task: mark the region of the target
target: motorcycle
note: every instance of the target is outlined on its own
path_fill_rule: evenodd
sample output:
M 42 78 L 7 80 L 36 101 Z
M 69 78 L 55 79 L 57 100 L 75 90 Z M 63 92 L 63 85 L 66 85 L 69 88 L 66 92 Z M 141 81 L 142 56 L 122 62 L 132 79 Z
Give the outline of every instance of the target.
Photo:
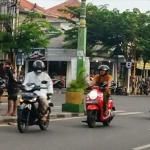
M 112 80 L 111 92 L 111 94 L 115 94 L 117 87 L 116 83 L 113 81 Z
M 140 93 L 142 96 L 143 92 L 146 96 L 147 95 L 149 94 L 149 83 L 147 82 L 143 83 L 142 82 L 140 89 Z
M 17 121 L 17 125 L 18 129 L 21 133 L 23 133 L 27 132 L 29 126 L 36 125 L 38 125 L 39 126 L 41 130 L 46 130 L 48 128 L 49 124 L 51 109 L 52 106 L 53 108 L 53 104 L 50 99 L 48 99 L 48 103 L 50 107 L 47 109 L 47 113 L 46 115 L 47 121 L 45 122 L 42 121 L 42 115 L 38 108 L 38 97 L 35 93 L 34 95 L 34 91 L 39 91 L 43 89 L 46 89 L 46 87 L 41 86 L 46 84 L 47 84 L 47 81 L 42 81 L 40 86 L 38 86 L 33 83 L 29 83 L 25 86 L 21 87 L 22 93 L 21 92 L 20 105 L 18 109 Z
M 64 86 L 63 82 L 61 81 L 63 80 L 56 79 L 52 79 L 53 83 L 53 87 L 56 88 L 62 89 Z
M 126 87 L 122 86 L 118 87 L 117 86 L 115 93 L 117 95 L 127 95 L 127 92 Z
M 107 116 L 104 116 L 104 102 L 102 89 L 104 89 L 104 87 L 94 86 L 91 91 L 87 94 L 86 99 L 86 105 L 87 115 L 87 119 L 86 121 L 82 121 L 82 122 L 86 122 L 90 128 L 94 128 L 96 124 L 96 122 L 102 122 L 104 126 L 109 126 L 110 123 L 113 119 L 115 115 L 114 110 L 115 112 L 115 109 L 112 97 L 109 98 L 108 105 L 108 112 L 109 112 Z
M 116 83 L 113 81 L 112 83 L 111 90 L 111 94 L 120 95 L 127 95 L 126 88 L 123 86 L 117 87 Z

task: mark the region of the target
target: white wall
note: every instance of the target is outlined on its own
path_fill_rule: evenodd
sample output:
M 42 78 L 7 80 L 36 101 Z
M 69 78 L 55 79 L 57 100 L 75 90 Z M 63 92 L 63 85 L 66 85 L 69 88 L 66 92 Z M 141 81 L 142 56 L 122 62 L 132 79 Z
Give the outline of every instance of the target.
M 67 66 L 66 77 L 66 87 L 68 87 L 69 83 L 71 80 L 72 79 L 71 74 L 71 62 L 67 62 Z
M 71 62 L 67 62 L 67 72 L 66 77 L 67 75 L 66 80 L 66 86 L 68 87 L 69 86 L 69 82 L 76 79 L 77 67 L 77 58 L 73 58 L 72 57 Z M 87 62 L 85 62 L 86 74 L 90 75 L 90 62 L 88 56 L 85 61 Z M 90 82 L 90 77 L 87 77 L 87 82 Z

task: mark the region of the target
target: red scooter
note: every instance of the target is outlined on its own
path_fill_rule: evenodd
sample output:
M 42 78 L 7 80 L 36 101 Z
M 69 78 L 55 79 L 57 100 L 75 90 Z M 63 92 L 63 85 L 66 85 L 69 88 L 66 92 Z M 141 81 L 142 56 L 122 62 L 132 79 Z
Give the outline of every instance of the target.
M 85 122 L 86 122 L 90 128 L 94 128 L 97 121 L 98 122 L 102 122 L 104 126 L 109 126 L 110 122 L 111 122 L 115 115 L 114 111 L 115 111 L 114 103 L 113 102 L 112 97 L 109 98 L 108 105 L 108 112 L 109 112 L 107 116 L 104 115 L 104 106 L 103 93 L 101 89 L 103 88 L 102 86 L 102 88 L 98 86 L 94 86 L 91 91 L 87 94 L 86 99 L 86 103 L 87 117 L 87 121 L 82 121 Z

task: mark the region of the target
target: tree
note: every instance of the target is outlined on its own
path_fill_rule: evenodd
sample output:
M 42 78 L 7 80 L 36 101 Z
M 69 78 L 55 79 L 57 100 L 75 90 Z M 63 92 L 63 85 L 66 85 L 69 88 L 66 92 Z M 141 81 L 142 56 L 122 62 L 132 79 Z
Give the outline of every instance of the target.
M 78 36 L 78 32 L 80 13 L 80 7 L 76 6 L 67 6 L 65 7 L 67 8 L 58 10 L 64 13 L 69 14 L 70 14 L 71 18 L 72 19 L 69 19 L 65 17 L 60 17 L 60 19 L 65 20 L 65 21 L 70 23 L 72 28 L 68 30 L 65 31 L 65 34 L 66 36 L 64 40 L 68 44 L 64 45 L 64 48 L 68 48 L 75 49 L 77 48 Z M 93 21 L 96 21 L 92 18 L 95 18 L 95 14 L 99 11 L 98 7 L 93 5 L 89 3 L 87 6 L 86 12 L 87 14 L 86 23 L 87 21 L 87 29 L 88 27 L 87 34 L 87 56 L 92 56 L 93 52 L 94 54 L 94 50 L 92 51 L 90 50 L 98 44 L 99 40 L 97 41 L 98 37 L 97 39 L 98 34 L 96 34 L 95 29 L 94 30 L 93 26 L 95 23 L 93 25 Z M 101 48 L 102 50 L 102 45 Z
M 61 33 L 56 29 L 50 26 L 49 22 L 45 20 L 42 19 L 42 15 L 38 13 L 32 12 L 33 13 L 29 13 L 25 19 L 26 20 L 20 21 L 18 27 L 14 30 L 12 30 L 12 27 L 10 32 L 8 32 L 8 30 L 1 31 L 0 33 L 1 51 L 5 53 L 11 53 L 11 55 L 14 53 L 16 54 L 20 49 L 23 53 L 28 54 L 30 53 L 31 49 L 35 48 L 40 47 L 46 48 L 50 42 L 49 39 L 55 36 L 56 31 L 57 31 L 57 35 L 58 37 Z M 12 16 L 7 19 L 7 27 L 11 27 Z M 3 17 L 2 13 L 0 16 L 0 18 L 4 18 L 3 23 L 6 19 L 4 19 L 9 17 Z M 48 33 L 52 33 L 53 31 L 53 35 Z M 13 62 L 13 61 L 11 56 L 11 61 Z M 7 16 L 6 14 L 5 16 Z
M 136 60 L 136 57 L 137 53 L 141 53 L 144 57 L 146 51 L 149 52 L 148 41 L 149 43 L 149 34 L 148 36 L 146 32 L 144 35 L 140 35 L 147 31 L 150 23 L 150 17 L 149 12 L 143 13 L 141 13 L 139 9 L 135 8 L 131 11 L 127 10 L 121 13 L 117 9 L 109 10 L 108 11 L 107 5 L 102 6 L 98 7 L 88 3 L 87 8 L 87 19 L 86 17 L 88 30 L 87 33 L 87 54 L 93 55 L 93 52 L 96 52 L 97 55 L 109 51 L 114 54 L 123 54 L 126 60 Z M 78 26 L 77 22 L 64 18 L 62 18 L 69 22 L 73 24 L 73 28 L 65 32 L 66 36 L 65 41 L 69 41 L 69 46 L 73 48 L 77 48 L 77 32 Z M 65 7 L 67 8 L 63 11 L 70 14 L 71 14 L 72 18 L 78 18 L 79 21 L 79 7 L 72 9 L 72 7 Z M 99 49 L 97 51 L 93 51 L 94 47 L 99 45 Z M 145 64 L 149 59 L 148 55 L 144 58 Z M 135 71 L 133 75 L 134 77 L 135 75 Z M 103 50 L 101 49 L 104 48 Z
M 86 17 L 88 31 L 87 29 L 87 46 L 88 54 L 93 54 L 93 51 L 91 51 L 95 46 L 99 46 L 100 51 L 95 51 L 100 53 L 107 52 L 111 49 L 111 51 L 118 49 L 120 49 L 119 53 L 123 53 L 126 59 L 134 59 L 135 57 L 136 51 L 138 48 L 137 46 L 140 39 L 139 33 L 141 29 L 141 27 L 145 24 L 147 20 L 146 17 L 148 17 L 147 13 L 142 13 L 138 10 L 140 9 L 135 8 L 131 11 L 127 10 L 122 13 L 118 12 L 120 11 L 116 9 L 110 10 L 108 10 L 107 5 L 100 6 L 98 7 L 93 5 L 89 3 L 88 5 L 87 3 L 87 19 Z M 78 23 L 80 16 L 80 11 L 79 7 L 73 7 L 67 6 L 66 9 L 60 10 L 58 11 L 62 11 L 65 13 L 70 14 L 71 18 L 72 19 L 70 19 L 63 17 L 59 17 L 62 19 L 70 23 L 72 28 L 69 30 L 65 31 L 66 39 L 65 37 L 64 41 L 69 43 L 64 46 L 67 48 L 77 48 L 78 28 Z M 104 52 L 102 49 L 104 46 Z
M 129 47 L 127 46 L 130 42 L 126 40 L 129 39 L 130 34 L 127 33 L 132 32 L 134 36 L 134 31 L 131 32 L 131 27 L 136 28 L 132 24 L 133 21 L 134 23 L 134 19 L 135 15 L 131 15 L 134 14 L 129 12 L 130 11 L 125 11 L 124 13 L 120 13 L 119 10 L 115 9 L 111 10 L 108 10 L 107 5 L 100 6 L 98 7 L 93 5 L 89 3 L 88 5 L 87 3 L 87 19 L 86 17 L 88 31 L 87 29 L 87 56 L 91 56 L 96 52 L 97 54 L 101 54 L 110 50 L 120 49 L 127 59 L 129 59 L 129 54 L 127 54 Z M 60 10 L 58 11 L 62 11 L 71 15 L 72 19 L 61 17 L 60 18 L 70 23 L 71 23 L 72 29 L 65 31 L 66 39 L 65 37 L 64 41 L 69 43 L 64 47 L 69 48 L 77 48 L 78 25 L 78 21 L 80 17 L 80 11 L 79 7 L 74 7 L 70 6 L 72 7 L 66 7 L 66 9 Z M 73 20 L 73 18 L 76 18 L 76 21 Z M 131 42 L 134 39 L 130 39 Z M 128 19 L 129 16 L 131 20 Z M 96 51 L 93 50 L 96 48 Z M 135 37 L 130 36 L 133 38 Z
M 138 43 L 139 47 L 139 49 L 137 53 L 138 55 L 138 57 L 142 57 L 144 65 L 143 66 L 143 70 L 142 75 L 145 76 L 145 68 L 146 62 L 147 64 L 150 60 L 150 43 L 149 45 L 150 37 L 150 20 L 149 13 L 148 11 L 146 15 L 148 15 L 142 18 L 146 20 L 146 23 L 142 26 L 140 31 L 139 33 L 140 39 Z

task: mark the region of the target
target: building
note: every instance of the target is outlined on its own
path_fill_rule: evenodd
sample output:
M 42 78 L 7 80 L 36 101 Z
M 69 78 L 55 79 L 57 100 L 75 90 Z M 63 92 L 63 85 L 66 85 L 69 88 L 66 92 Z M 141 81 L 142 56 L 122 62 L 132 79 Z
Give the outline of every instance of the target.
M 78 0 L 66 0 L 66 2 L 60 4 L 50 8 L 45 11 L 47 15 L 48 13 L 49 17 L 48 15 L 47 19 L 50 23 L 50 24 L 58 29 L 62 30 L 66 30 L 70 29 L 70 24 L 66 22 L 62 21 L 64 20 L 59 19 L 59 17 L 67 17 L 69 19 L 76 20 L 76 18 L 72 18 L 70 15 L 59 11 L 60 10 L 62 10 L 66 8 L 66 6 L 78 6 L 82 3 Z
M 67 0 L 67 1 L 58 5 L 53 7 L 46 10 L 46 13 L 50 15 L 51 16 L 47 18 L 51 25 L 52 25 L 60 30 L 66 30 L 70 29 L 70 24 L 58 18 L 61 17 L 66 17 L 73 20 L 78 21 L 77 18 L 70 18 L 72 17 L 68 14 L 65 14 L 65 13 L 58 11 L 66 8 L 66 6 L 78 6 L 82 3 L 78 0 Z M 116 59 L 111 58 L 110 60 L 109 54 L 104 54 L 100 56 L 97 56 L 97 53 L 95 57 L 90 63 L 90 68 L 91 74 L 96 73 L 98 73 L 94 70 L 98 70 L 97 69 L 100 64 L 106 64 L 110 66 L 111 70 L 112 71 L 110 71 L 113 76 L 115 81 L 117 81 L 117 68 Z M 57 38 L 52 39 L 52 43 L 49 48 L 52 49 L 56 48 L 55 49 L 55 50 L 59 49 L 59 50 L 63 47 L 64 43 L 63 40 L 65 36 L 66 35 L 63 35 Z M 121 63 L 124 60 L 120 59 L 119 59 Z M 98 46 L 97 49 L 99 49 Z
M 70 76 L 69 78 L 69 72 L 71 72 L 72 68 L 71 67 L 72 63 L 76 63 L 74 62 L 74 58 L 76 57 L 76 51 L 78 50 L 65 50 L 62 48 L 64 44 L 63 39 L 64 41 L 65 35 L 63 35 L 59 36 L 59 37 L 51 39 L 51 43 L 48 49 L 47 53 L 48 53 L 47 57 L 47 61 L 50 61 L 48 62 L 46 62 L 46 66 L 49 66 L 47 69 L 48 73 L 50 74 L 53 72 L 57 72 L 58 75 L 62 75 L 68 77 L 66 83 L 67 85 L 72 77 Z M 60 30 L 66 30 L 70 29 L 70 24 L 58 18 L 61 17 L 67 17 L 68 19 L 72 19 L 78 21 L 76 18 L 71 18 L 71 16 L 62 12 L 59 11 L 59 9 L 65 9 L 66 6 L 78 6 L 80 5 L 80 1 L 78 0 L 67 0 L 67 1 L 58 5 L 53 7 L 46 10 L 45 13 L 47 15 L 46 19 L 50 22 L 51 25 Z M 90 64 L 91 68 L 91 72 L 97 70 L 98 65 L 103 64 L 107 64 L 110 66 L 111 70 L 112 71 L 110 71 L 114 78 L 114 81 L 117 81 L 117 68 L 116 59 L 111 58 L 110 60 L 109 54 L 104 54 L 100 56 L 100 57 L 96 55 L 94 59 L 92 60 Z M 32 62 L 28 62 L 29 67 L 31 63 Z M 61 68 L 63 66 L 63 71 L 62 73 Z M 67 54 L 67 56 L 65 52 L 69 53 Z M 120 61 L 122 61 L 121 58 Z M 93 72 L 96 73 L 98 72 Z M 66 71 L 66 75 L 65 73 Z
M 36 12 L 43 14 L 43 18 L 46 19 L 46 15 L 47 16 L 45 12 L 46 10 L 43 8 L 39 6 L 35 3 L 35 4 L 30 2 L 27 0 L 20 0 L 19 9 L 19 18 L 24 19 L 28 13 L 35 11 Z

